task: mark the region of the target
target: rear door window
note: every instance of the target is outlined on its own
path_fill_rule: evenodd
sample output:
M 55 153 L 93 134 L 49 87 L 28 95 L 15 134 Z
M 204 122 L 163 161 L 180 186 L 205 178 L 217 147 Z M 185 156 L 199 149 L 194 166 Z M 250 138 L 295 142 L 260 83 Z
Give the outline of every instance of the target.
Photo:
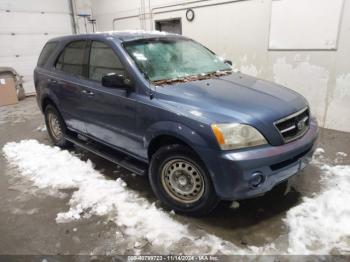
M 98 41 L 93 41 L 91 47 L 89 67 L 89 79 L 101 82 L 102 77 L 110 73 L 115 73 L 121 75 L 125 75 L 125 69 L 117 56 L 111 47 L 110 47 L 105 43 Z
M 86 51 L 88 46 L 87 44 L 88 42 L 84 40 L 80 41 L 74 41 L 67 45 L 61 53 L 55 65 L 56 69 L 60 70 L 68 74 L 78 76 L 87 76 L 88 70 L 87 60 L 85 56 Z
M 50 56 L 55 49 L 57 45 L 57 42 L 48 42 L 44 47 L 39 57 L 37 65 L 41 67 L 44 66 Z

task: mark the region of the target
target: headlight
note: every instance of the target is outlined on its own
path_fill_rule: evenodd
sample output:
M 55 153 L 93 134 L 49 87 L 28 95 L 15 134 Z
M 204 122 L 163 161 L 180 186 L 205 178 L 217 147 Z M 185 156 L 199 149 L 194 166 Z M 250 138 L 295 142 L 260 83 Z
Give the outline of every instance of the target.
M 258 131 L 253 127 L 248 125 L 242 124 L 234 123 L 232 124 L 212 124 L 211 127 L 213 131 L 219 145 L 222 150 L 238 149 L 240 148 L 251 147 L 260 145 L 267 144 L 266 140 L 259 131 Z

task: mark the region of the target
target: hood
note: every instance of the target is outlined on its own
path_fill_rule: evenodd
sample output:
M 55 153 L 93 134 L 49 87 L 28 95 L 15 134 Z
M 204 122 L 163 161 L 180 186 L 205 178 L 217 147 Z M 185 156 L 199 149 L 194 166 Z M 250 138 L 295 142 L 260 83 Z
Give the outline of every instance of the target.
M 226 76 L 218 77 L 211 79 L 194 81 L 160 86 L 156 88 L 157 96 L 164 103 L 168 106 L 173 107 L 176 112 L 202 121 L 208 124 L 215 123 L 239 122 L 251 125 L 262 131 L 266 129 L 270 129 L 274 122 L 300 110 L 307 106 L 307 102 L 304 97 L 294 91 L 280 85 L 239 73 L 233 73 Z

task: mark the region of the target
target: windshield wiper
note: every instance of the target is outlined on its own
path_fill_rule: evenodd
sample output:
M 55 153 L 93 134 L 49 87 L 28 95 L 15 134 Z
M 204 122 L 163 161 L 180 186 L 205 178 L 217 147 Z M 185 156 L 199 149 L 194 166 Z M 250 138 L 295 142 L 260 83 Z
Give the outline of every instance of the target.
M 232 73 L 232 70 L 217 70 L 219 71 L 215 71 L 207 73 L 204 75 L 217 76 L 222 76 L 227 75 Z
M 159 85 L 168 84 L 176 82 L 186 82 L 185 78 L 183 77 L 181 78 L 176 78 L 168 79 L 164 79 L 152 81 L 153 84 Z
M 188 82 L 192 81 L 199 80 L 209 79 L 213 77 L 217 77 L 227 75 L 232 73 L 232 70 L 222 70 L 220 71 L 216 71 L 205 73 L 200 74 L 196 75 L 187 76 L 176 78 L 168 79 L 164 79 L 152 81 L 153 83 L 158 85 L 169 84 L 177 82 Z

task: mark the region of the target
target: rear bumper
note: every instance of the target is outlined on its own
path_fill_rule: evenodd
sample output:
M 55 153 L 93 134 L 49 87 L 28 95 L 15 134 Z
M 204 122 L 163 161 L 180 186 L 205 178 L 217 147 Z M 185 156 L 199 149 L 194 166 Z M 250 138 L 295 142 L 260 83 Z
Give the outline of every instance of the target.
M 242 150 L 213 152 L 213 150 L 200 149 L 200 155 L 206 164 L 212 179 L 216 192 L 221 199 L 232 200 L 236 200 L 250 198 L 264 194 L 278 184 L 297 174 L 301 170 L 310 162 L 315 148 L 315 143 L 318 133 L 317 121 L 313 118 L 310 123 L 310 127 L 307 133 L 301 138 L 289 143 L 279 146 L 270 146 L 270 145 L 247 149 Z M 262 183 L 257 186 L 255 185 L 254 176 L 262 176 Z

